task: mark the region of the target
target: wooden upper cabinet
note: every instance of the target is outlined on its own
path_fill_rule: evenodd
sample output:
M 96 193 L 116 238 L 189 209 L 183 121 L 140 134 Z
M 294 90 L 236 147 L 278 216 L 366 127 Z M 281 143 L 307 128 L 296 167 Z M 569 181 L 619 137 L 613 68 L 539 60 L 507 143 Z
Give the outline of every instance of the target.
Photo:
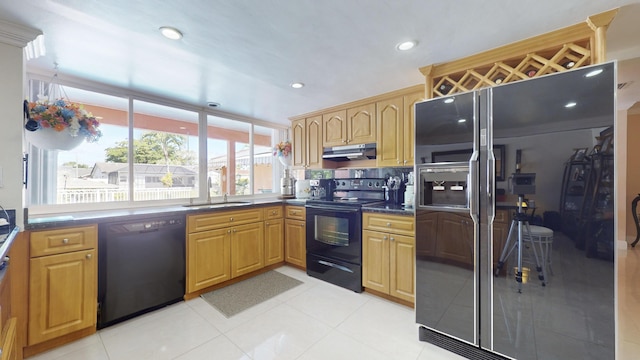
M 293 167 L 316 168 L 324 168 L 322 156 L 323 148 L 323 119 L 321 114 L 310 118 L 296 120 L 292 121 L 293 147 Z
M 347 135 L 346 144 L 357 144 L 372 143 L 376 142 L 376 104 L 374 103 L 364 105 L 347 109 Z
M 322 125 L 322 116 L 318 114 L 318 116 L 307 118 L 305 122 L 306 126 L 306 156 L 306 167 L 313 168 L 323 168 L 323 161 L 322 154 L 323 156 Z
M 403 125 L 404 116 L 403 115 L 404 108 L 403 103 L 403 98 L 400 96 L 388 100 L 380 101 L 376 104 L 377 110 L 377 134 L 377 154 L 376 158 L 378 166 L 396 166 L 401 165 L 404 159 L 403 152 L 404 152 Z
M 339 111 L 331 112 L 322 115 L 322 141 L 323 147 L 328 147 L 346 145 L 347 139 L 347 110 L 341 110 Z
M 404 110 L 403 114 L 404 118 L 403 138 L 404 140 L 403 152 L 404 156 L 404 166 L 412 166 L 414 163 L 414 144 L 415 104 L 417 103 L 426 100 L 425 92 L 422 90 L 404 96 L 403 100 Z
M 295 167 L 302 167 L 306 166 L 307 160 L 307 140 L 305 119 L 301 119 L 292 121 L 292 141 L 293 161 L 292 165 Z
M 418 91 L 413 93 L 377 102 L 378 133 L 377 140 L 377 166 L 412 166 L 414 163 L 414 143 L 415 103 L 425 100 L 424 91 Z

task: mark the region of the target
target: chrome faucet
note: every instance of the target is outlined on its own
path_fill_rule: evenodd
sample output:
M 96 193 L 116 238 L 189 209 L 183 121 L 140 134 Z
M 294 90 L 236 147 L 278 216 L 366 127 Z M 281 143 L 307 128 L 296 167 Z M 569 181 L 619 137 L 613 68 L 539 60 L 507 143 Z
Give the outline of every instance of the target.
M 211 177 L 208 177 L 207 182 L 207 203 L 211 204 L 211 190 L 212 184 Z

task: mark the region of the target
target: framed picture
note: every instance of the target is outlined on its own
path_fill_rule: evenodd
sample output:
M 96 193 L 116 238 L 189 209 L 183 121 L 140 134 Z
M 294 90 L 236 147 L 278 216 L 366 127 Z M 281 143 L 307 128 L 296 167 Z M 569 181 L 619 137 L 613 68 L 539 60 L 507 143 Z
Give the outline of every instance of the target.
M 431 162 L 455 162 L 468 161 L 472 153 L 472 149 L 466 149 L 462 150 L 457 150 L 438 152 L 433 152 Z M 505 145 L 494 145 L 493 150 L 495 159 L 496 181 L 505 181 Z

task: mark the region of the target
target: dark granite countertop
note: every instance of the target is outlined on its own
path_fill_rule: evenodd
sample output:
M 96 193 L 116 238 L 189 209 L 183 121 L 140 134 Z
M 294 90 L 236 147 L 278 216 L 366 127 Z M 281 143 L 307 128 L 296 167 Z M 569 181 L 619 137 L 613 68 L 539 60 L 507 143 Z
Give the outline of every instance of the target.
M 24 227 L 28 230 L 39 230 L 43 229 L 67 226 L 78 226 L 103 222 L 107 222 L 139 219 L 156 216 L 168 216 L 182 214 L 186 215 L 207 212 L 211 212 L 240 210 L 246 207 L 258 207 L 283 204 L 283 200 L 278 198 L 266 198 L 262 199 L 244 200 L 236 202 L 230 201 L 224 205 L 217 203 L 211 205 L 205 204 L 189 206 L 177 205 L 148 207 L 142 208 L 119 209 L 77 212 L 73 212 L 29 217 Z M 285 199 L 284 203 L 288 203 L 294 199 Z

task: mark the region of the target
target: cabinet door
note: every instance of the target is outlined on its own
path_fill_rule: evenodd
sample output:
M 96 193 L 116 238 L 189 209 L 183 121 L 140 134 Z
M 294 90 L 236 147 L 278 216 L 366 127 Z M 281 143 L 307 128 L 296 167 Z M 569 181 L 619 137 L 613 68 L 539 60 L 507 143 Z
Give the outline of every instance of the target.
M 322 141 L 323 147 L 328 147 L 346 145 L 347 139 L 346 109 L 334 112 L 328 113 L 322 115 L 322 135 L 323 133 Z
M 29 311 L 28 328 L 28 344 L 32 345 L 96 325 L 97 283 L 97 265 L 96 250 L 92 249 L 62 254 L 46 256 L 30 259 L 30 266 Z
M 305 221 L 288 219 L 285 219 L 285 262 L 298 266 L 298 267 L 306 269 L 306 232 Z
M 306 125 L 307 163 L 307 167 L 314 168 L 323 168 L 323 159 L 322 157 L 323 153 L 322 132 L 322 116 L 318 115 L 318 116 L 306 119 Z
M 11 317 L 4 326 L 2 330 L 2 337 L 0 341 L 1 353 L 0 360 L 17 360 L 18 358 L 17 342 L 16 335 L 16 330 L 17 318 L 15 317 Z
M 470 217 L 452 213 L 441 212 L 438 216 L 437 240 L 436 249 L 436 256 L 442 259 L 452 260 L 460 264 L 473 266 L 473 242 L 472 221 Z
M 376 110 L 375 103 L 365 105 L 347 109 L 347 144 L 355 144 L 372 143 L 376 142 Z
M 416 247 L 416 255 L 422 257 L 435 257 L 436 255 L 437 234 L 438 224 L 438 212 L 421 212 L 416 218 L 416 231 L 419 241 Z
M 389 234 L 367 230 L 363 230 L 363 262 L 362 266 L 363 272 L 363 286 L 372 289 L 388 294 L 389 292 Z
M 292 121 L 292 143 L 293 161 L 292 165 L 295 167 L 303 167 L 307 165 L 307 143 L 306 128 L 305 119 L 298 120 Z
M 506 242 L 510 225 L 509 220 L 509 212 L 506 210 L 497 210 L 495 219 L 493 225 L 493 263 L 494 269 L 497 265 L 500 257 L 504 246 Z
M 264 249 L 265 266 L 279 263 L 284 261 L 284 219 L 273 219 L 264 222 L 265 232 L 265 244 Z
M 409 301 L 414 303 L 415 273 L 415 241 L 414 237 L 391 234 L 389 236 L 389 262 L 390 266 L 389 285 L 389 295 Z
M 397 97 L 392 99 L 381 101 L 376 104 L 378 124 L 377 127 L 377 166 L 397 166 L 402 165 L 404 160 L 403 156 L 404 148 L 403 144 L 406 139 L 403 139 L 403 97 Z
M 260 269 L 264 267 L 264 233 L 263 222 L 259 223 L 235 226 L 231 230 L 231 277 L 234 278 Z
M 225 281 L 231 279 L 230 270 L 230 235 L 231 229 L 224 229 L 212 230 L 189 234 L 187 244 L 187 292 L 190 293 Z
M 404 141 L 403 148 L 404 160 L 403 162 L 406 167 L 414 164 L 414 134 L 415 112 L 415 104 L 426 99 L 424 91 L 420 91 L 415 93 L 404 96 L 404 114 L 403 112 L 404 120 L 403 137 Z

